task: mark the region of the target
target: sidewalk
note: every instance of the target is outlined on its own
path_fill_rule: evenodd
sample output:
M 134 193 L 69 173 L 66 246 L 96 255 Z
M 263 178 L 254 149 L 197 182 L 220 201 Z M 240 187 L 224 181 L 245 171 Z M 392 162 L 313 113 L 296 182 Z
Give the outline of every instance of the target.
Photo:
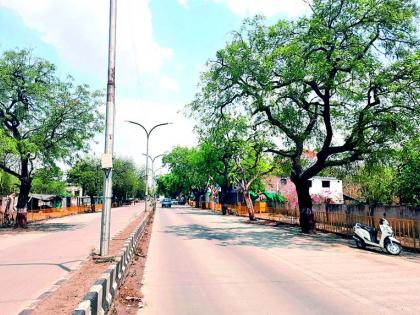
M 99 250 L 100 223 L 101 213 L 94 213 L 71 216 L 34 223 L 27 230 L 0 234 L 0 315 L 16 314 L 36 301 L 58 281 L 74 270 L 78 269 L 80 265 L 94 249 Z M 141 206 L 112 208 L 111 231 L 111 237 L 128 225 L 142 210 Z

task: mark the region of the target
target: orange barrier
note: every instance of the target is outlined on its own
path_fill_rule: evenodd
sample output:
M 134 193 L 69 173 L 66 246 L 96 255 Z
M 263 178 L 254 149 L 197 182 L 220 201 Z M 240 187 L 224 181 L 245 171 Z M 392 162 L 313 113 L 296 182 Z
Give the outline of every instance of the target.
M 73 206 L 61 208 L 44 209 L 37 211 L 28 211 L 27 217 L 29 222 L 33 222 L 53 218 L 57 218 L 84 213 L 88 213 L 91 212 L 91 205 L 81 205 L 79 206 Z M 102 210 L 102 204 L 95 205 L 95 212 Z

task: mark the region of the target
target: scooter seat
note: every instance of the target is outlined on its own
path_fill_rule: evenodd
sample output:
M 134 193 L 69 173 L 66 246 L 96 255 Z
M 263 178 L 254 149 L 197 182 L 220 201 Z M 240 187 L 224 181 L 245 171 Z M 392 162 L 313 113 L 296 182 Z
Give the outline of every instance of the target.
M 359 224 L 359 226 L 369 232 L 375 232 L 376 230 L 376 229 L 370 226 L 362 224 Z
M 361 224 L 359 222 L 358 226 L 363 229 L 364 229 L 369 233 L 371 241 L 377 243 L 378 243 L 377 237 L 378 231 L 378 230 L 373 227 L 367 225 Z

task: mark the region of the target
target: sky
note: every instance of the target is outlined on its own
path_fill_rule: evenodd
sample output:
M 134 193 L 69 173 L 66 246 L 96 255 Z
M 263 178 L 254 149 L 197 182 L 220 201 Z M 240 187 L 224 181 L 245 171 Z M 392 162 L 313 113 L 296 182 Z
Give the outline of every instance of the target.
M 205 68 L 206 61 L 214 57 L 217 50 L 222 48 L 231 37 L 231 32 L 239 29 L 244 18 L 260 14 L 265 15 L 270 23 L 282 18 L 292 19 L 304 13 L 307 7 L 303 0 L 118 0 L 117 27 L 116 94 L 115 155 L 131 158 L 139 165 L 144 164 L 144 155 L 146 148 L 146 135 L 140 127 L 129 124 L 125 120 L 137 121 L 148 129 L 156 124 L 170 122 L 174 124 L 155 129 L 150 137 L 150 153 L 152 157 L 169 151 L 176 146 L 193 146 L 197 142 L 193 130 L 194 122 L 184 118 L 183 109 L 193 98 L 197 90 L 200 74 Z M 36 56 L 50 60 L 57 65 L 58 75 L 64 78 L 68 74 L 72 75 L 78 83 L 88 83 L 92 89 L 106 90 L 107 79 L 107 59 L 109 8 L 109 0 L 0 0 L 0 52 L 17 48 L 30 48 Z M 92 149 L 98 158 L 103 153 L 103 133 L 92 141 Z

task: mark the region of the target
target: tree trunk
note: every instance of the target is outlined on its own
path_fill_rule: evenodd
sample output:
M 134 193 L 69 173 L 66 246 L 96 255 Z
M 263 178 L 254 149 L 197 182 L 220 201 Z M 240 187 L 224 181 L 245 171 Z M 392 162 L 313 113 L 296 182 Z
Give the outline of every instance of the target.
M 223 185 L 222 187 L 221 185 L 220 201 L 222 205 L 222 214 L 225 215 L 227 214 L 228 207 L 227 200 L 228 191 L 228 187 Z
M 91 195 L 90 198 L 91 207 L 91 211 L 92 213 L 96 212 L 96 210 L 95 199 L 93 195 Z
M 200 203 L 199 205 L 200 199 L 200 194 L 198 190 L 194 189 L 193 191 L 194 197 L 195 206 L 193 207 L 198 208 L 200 208 Z
M 17 213 L 15 223 L 15 228 L 27 228 L 27 204 L 29 199 L 29 195 L 31 187 L 31 179 L 28 177 L 24 177 L 19 180 L 21 181 L 17 205 Z M 21 172 L 24 173 L 24 171 Z
M 202 199 L 201 197 L 202 201 L 201 206 L 202 209 L 206 209 L 206 195 L 205 193 L 201 195 Z
M 244 190 L 244 192 L 243 193 L 247 208 L 249 216 L 250 221 L 255 221 L 255 215 L 253 203 L 248 190 Z
M 310 184 L 310 180 L 298 180 L 294 181 L 297 193 L 300 215 L 300 226 L 303 233 L 314 234 L 316 231 L 315 218 L 312 207 L 312 200 L 309 192 Z

